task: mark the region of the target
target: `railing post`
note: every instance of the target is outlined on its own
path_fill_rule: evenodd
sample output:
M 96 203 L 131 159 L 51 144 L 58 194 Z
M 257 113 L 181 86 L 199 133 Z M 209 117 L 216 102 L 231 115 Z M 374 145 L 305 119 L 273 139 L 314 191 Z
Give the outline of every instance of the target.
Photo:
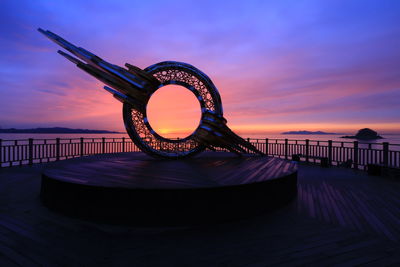
M 284 152 L 285 159 L 288 159 L 288 139 L 285 139 Z
M 3 161 L 2 157 L 3 153 L 2 152 L 2 139 L 0 139 L 0 169 L 2 166 L 2 159 Z
M 60 138 L 56 138 L 56 161 L 59 161 L 60 159 Z
M 387 142 L 383 142 L 383 162 L 384 166 L 388 166 L 389 164 L 389 143 Z
M 33 140 L 34 139 L 30 138 L 28 140 L 28 164 L 31 165 L 33 164 Z
M 357 169 L 358 169 L 358 150 L 359 152 L 358 147 L 358 141 L 354 141 L 353 150 L 354 148 L 353 160 L 354 158 L 354 168 Z
M 13 157 L 13 161 L 18 161 L 18 159 L 20 159 L 19 162 L 19 166 L 23 165 L 22 164 L 22 160 L 19 156 L 18 151 L 19 151 L 18 146 L 18 140 L 14 140 L 14 144 L 13 151 L 14 152 Z M 1 161 L 0 163 L 0 168 L 1 166 Z M 14 153 L 17 151 L 17 154 Z M 46 143 L 46 140 L 45 141 Z
M 328 163 L 331 167 L 332 163 L 332 140 L 328 140 Z
M 250 142 L 250 138 L 247 138 L 247 142 L 251 143 Z M 247 147 L 247 153 L 251 153 L 248 151 L 250 151 Z
M 265 153 L 268 157 L 269 150 L 268 152 L 268 141 L 269 141 L 267 137 L 265 140 Z
M 80 139 L 80 156 L 82 157 L 84 154 L 84 140 L 82 136 Z
M 122 137 L 122 152 L 125 152 L 125 137 Z
M 103 137 L 102 140 L 102 152 L 104 155 L 105 151 L 105 137 Z
M 305 154 L 306 162 L 309 162 L 309 139 L 307 139 L 305 140 L 306 144 L 306 150 L 305 152 L 306 156 Z

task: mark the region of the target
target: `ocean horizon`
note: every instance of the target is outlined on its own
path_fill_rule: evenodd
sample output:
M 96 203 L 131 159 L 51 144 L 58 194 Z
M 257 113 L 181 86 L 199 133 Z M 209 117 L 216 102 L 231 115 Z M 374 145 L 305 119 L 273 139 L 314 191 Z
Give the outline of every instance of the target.
M 31 138 L 36 139 L 51 139 L 60 138 L 65 139 L 82 138 L 123 138 L 121 137 L 130 138 L 126 133 L 111 133 L 91 134 L 77 133 L 72 134 L 64 133 L 66 134 L 37 133 L 0 133 L 0 139 L 5 140 L 22 140 Z M 325 141 L 330 140 L 338 142 L 352 142 L 357 140 L 355 139 L 342 138 L 340 137 L 347 134 L 296 134 L 267 134 L 251 133 L 249 134 L 237 134 L 243 138 L 260 139 L 270 138 L 268 139 L 278 139 L 301 140 L 306 140 L 306 139 L 318 141 Z M 380 143 L 387 142 L 391 144 L 400 144 L 400 134 L 380 134 L 384 139 L 379 139 L 367 141 L 363 140 L 358 142 L 365 143 Z M 167 133 L 162 136 L 172 138 L 177 136 L 174 134 L 168 135 Z

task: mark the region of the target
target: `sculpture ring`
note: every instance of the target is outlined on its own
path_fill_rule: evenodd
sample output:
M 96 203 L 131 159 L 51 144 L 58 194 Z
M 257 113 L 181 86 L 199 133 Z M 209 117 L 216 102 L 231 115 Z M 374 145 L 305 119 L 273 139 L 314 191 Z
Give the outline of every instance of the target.
M 158 134 L 150 125 L 147 116 L 146 108 L 142 110 L 135 109 L 128 103 L 124 103 L 123 108 L 123 117 L 125 126 L 128 134 L 135 144 L 143 151 L 154 156 L 172 158 L 180 158 L 194 155 L 203 151 L 206 147 L 193 138 L 197 133 L 206 112 L 212 111 L 218 116 L 223 117 L 223 110 L 220 96 L 217 89 L 208 76 L 198 69 L 193 66 L 186 63 L 168 61 L 155 64 L 143 70 L 158 79 L 161 84 L 153 93 L 157 90 L 167 85 L 172 84 L 183 86 L 193 93 L 199 101 L 202 112 L 200 124 L 194 132 L 185 138 L 181 139 L 172 139 L 166 138 Z M 148 101 L 145 104 L 147 107 Z

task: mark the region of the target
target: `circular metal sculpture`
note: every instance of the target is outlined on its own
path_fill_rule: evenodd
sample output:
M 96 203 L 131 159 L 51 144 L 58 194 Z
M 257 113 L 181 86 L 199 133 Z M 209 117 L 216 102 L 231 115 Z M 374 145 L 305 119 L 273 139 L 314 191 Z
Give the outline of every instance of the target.
M 154 157 L 175 158 L 181 158 L 194 155 L 206 149 L 215 150 L 219 148 L 225 149 L 239 155 L 250 152 L 264 154 L 251 144 L 231 131 L 226 125 L 227 121 L 223 116 L 223 111 L 221 99 L 217 89 L 208 76 L 198 69 L 186 63 L 170 61 L 158 63 L 143 69 L 125 63 L 126 69 L 109 63 L 81 47 L 77 47 L 52 32 L 39 29 L 40 32 L 73 54 L 76 58 L 62 51 L 57 52 L 86 72 L 108 85 L 103 88 L 114 95 L 114 97 L 123 103 L 123 116 L 126 129 L 133 142 L 144 152 Z M 149 123 L 146 109 L 150 98 L 154 92 L 160 88 L 170 84 L 174 84 L 182 86 L 193 92 L 200 104 L 202 113 L 200 123 L 196 130 L 186 138 L 176 140 L 163 137 L 154 130 Z
M 206 146 L 196 140 L 195 137 L 200 129 L 198 128 L 189 136 L 185 138 L 176 140 L 162 137 L 152 128 L 147 119 L 147 109 L 142 110 L 133 108 L 129 103 L 124 103 L 123 112 L 123 116 L 127 131 L 131 138 L 140 149 L 152 155 L 166 157 L 183 157 L 195 154 L 204 150 Z M 201 125 L 208 111 L 213 112 L 222 118 L 222 106 L 219 93 L 214 85 L 208 77 L 202 72 L 189 64 L 169 61 L 155 64 L 143 70 L 157 79 L 161 83 L 156 88 L 156 90 L 170 84 L 174 84 L 182 86 L 191 91 L 199 101 L 202 112 Z

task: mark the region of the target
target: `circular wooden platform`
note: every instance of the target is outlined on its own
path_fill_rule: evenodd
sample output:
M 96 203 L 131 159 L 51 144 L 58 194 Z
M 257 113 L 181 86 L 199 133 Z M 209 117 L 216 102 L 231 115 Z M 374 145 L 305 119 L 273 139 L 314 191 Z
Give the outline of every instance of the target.
M 126 153 L 97 155 L 67 160 L 54 163 L 42 173 L 41 199 L 47 207 L 70 215 L 110 222 L 142 224 L 149 225 L 201 223 L 239 218 L 263 212 L 283 205 L 289 202 L 297 193 L 297 167 L 295 163 L 276 158 L 266 157 L 237 157 L 227 153 L 206 152 L 194 158 L 182 160 L 165 160 L 153 159 L 142 153 Z

